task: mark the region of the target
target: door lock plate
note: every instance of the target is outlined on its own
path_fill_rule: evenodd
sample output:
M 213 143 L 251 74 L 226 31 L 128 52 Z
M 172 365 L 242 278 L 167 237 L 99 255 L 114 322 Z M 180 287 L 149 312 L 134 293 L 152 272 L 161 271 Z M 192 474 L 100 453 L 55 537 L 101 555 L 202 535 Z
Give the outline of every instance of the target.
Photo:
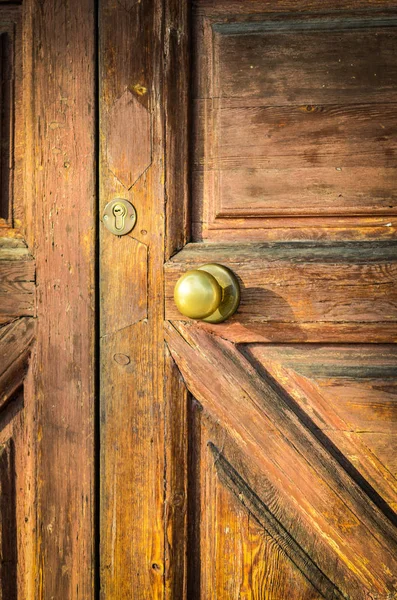
M 136 223 L 137 215 L 135 207 L 127 200 L 120 198 L 115 198 L 106 205 L 103 214 L 103 222 L 108 230 L 115 235 L 120 236 L 128 234 L 134 227 Z

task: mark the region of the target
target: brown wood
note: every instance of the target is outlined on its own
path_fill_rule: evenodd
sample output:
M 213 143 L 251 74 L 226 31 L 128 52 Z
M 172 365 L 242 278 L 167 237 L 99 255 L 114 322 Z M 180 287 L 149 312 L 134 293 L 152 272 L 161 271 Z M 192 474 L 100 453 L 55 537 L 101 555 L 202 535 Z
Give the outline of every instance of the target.
M 191 408 L 191 400 L 181 375 L 170 354 L 166 348 L 166 364 L 165 397 L 171 400 L 167 405 L 165 416 L 165 435 L 167 474 L 165 485 L 165 591 L 166 598 L 170 600 L 187 597 L 188 591 L 188 553 L 190 558 L 188 525 L 190 520 L 189 515 L 191 507 L 188 503 L 189 488 L 193 483 L 189 473 L 189 453 L 191 452 L 190 429 L 188 422 Z
M 396 211 L 393 177 L 393 146 L 395 86 L 393 74 L 396 68 L 393 50 L 396 33 L 396 13 L 373 11 L 336 13 L 319 12 L 308 15 L 299 9 L 299 13 L 271 14 L 271 5 L 262 6 L 262 17 L 243 4 L 234 14 L 225 5 L 223 17 L 217 12 L 216 3 L 200 3 L 194 10 L 193 117 L 193 239 L 219 239 L 215 231 L 233 229 L 235 239 L 266 239 L 270 229 L 278 228 L 277 238 L 283 239 L 282 227 L 316 226 L 327 236 L 326 227 L 341 227 L 341 216 L 346 224 L 368 226 L 364 216 L 373 218 L 382 214 L 392 217 Z M 301 216 L 312 217 L 312 223 L 296 221 Z
M 252 357 L 257 365 L 278 381 L 310 417 L 318 428 L 325 432 L 343 454 L 357 467 L 364 477 L 394 510 L 397 506 L 397 483 L 394 469 L 389 469 L 389 460 L 384 451 L 385 445 L 393 457 L 397 441 L 395 426 L 397 418 L 395 403 L 397 360 L 395 345 L 353 346 L 310 346 L 282 347 L 255 345 L 249 347 L 248 356 Z
M 176 281 L 186 270 L 211 262 L 216 262 L 231 268 L 239 278 L 242 292 L 241 303 L 237 313 L 223 325 L 210 329 L 237 341 L 257 341 L 290 339 L 296 341 L 319 339 L 330 341 L 345 339 L 346 332 L 353 330 L 354 341 L 394 341 L 396 337 L 396 294 L 394 273 L 397 254 L 393 242 L 362 243 L 302 243 L 292 244 L 210 244 L 189 244 L 166 264 L 166 318 L 174 320 L 184 319 L 177 311 L 173 298 L 173 291 Z M 386 322 L 387 326 L 382 328 L 380 321 Z
M 163 8 L 162 2 L 115 2 L 108 0 L 101 3 L 99 16 L 100 108 L 100 215 L 107 201 L 118 196 L 132 202 L 137 212 L 137 223 L 130 235 L 117 238 L 101 224 L 100 239 L 101 358 L 100 363 L 101 392 L 100 409 L 101 428 L 100 439 L 101 446 L 100 553 L 101 598 L 162 598 L 164 594 L 164 426 L 163 385 L 164 362 L 162 326 L 163 316 L 163 286 L 162 267 L 164 251 L 164 136 L 161 105 Z
M 1 600 L 17 600 L 17 552 L 16 525 L 15 468 L 12 441 L 10 440 L 5 444 L 0 446 L 0 557 L 0 596 Z
M 90 600 L 94 597 L 94 436 L 95 392 L 94 388 L 95 332 L 95 204 L 96 200 L 95 163 L 95 22 L 94 3 L 90 0 L 55 3 L 30 0 L 23 4 L 24 38 L 25 187 L 27 240 L 36 261 L 38 290 L 36 347 L 25 389 L 26 423 L 29 433 L 25 446 L 32 454 L 26 459 L 33 474 L 26 495 L 28 525 L 31 529 L 31 538 L 24 541 L 28 551 L 28 561 L 25 567 L 26 590 L 18 597 L 48 599 L 56 597 Z
M 7 238 L 0 238 L 0 320 L 5 322 L 13 318 L 24 316 L 35 316 L 35 263 L 33 258 L 24 241 L 19 239 Z
M 0 409 L 2 409 L 22 385 L 25 377 L 31 352 L 31 346 L 34 339 L 35 326 L 34 319 L 22 318 L 14 321 L 0 328 Z
M 0 230 L 9 227 L 18 228 L 22 225 L 24 204 L 23 191 L 24 141 L 24 130 L 23 126 L 24 108 L 22 93 L 22 11 L 21 6 L 9 4 L 1 7 L 0 40 L 0 82 L 0 129 L 1 137 L 0 160 Z
M 167 240 L 165 280 L 166 339 L 173 359 L 166 362 L 166 581 L 168 597 L 297 599 L 346 597 L 361 599 L 394 596 L 396 566 L 394 562 L 396 490 L 393 430 L 396 326 L 394 165 L 392 132 L 395 128 L 394 52 L 396 8 L 394 3 L 356 2 L 311 1 L 303 5 L 293 0 L 248 3 L 199 0 L 192 5 L 190 57 L 181 42 L 178 58 L 166 52 L 166 58 L 178 67 L 176 75 L 165 77 Z M 182 272 L 210 261 L 230 266 L 243 285 L 240 310 L 224 324 L 188 323 L 175 309 L 172 289 Z M 192 80 L 190 104 L 192 123 L 189 140 L 191 167 L 185 147 L 187 100 L 183 101 L 184 81 Z M 180 249 L 186 236 L 185 218 L 192 208 L 192 243 Z M 179 14 L 179 28 L 173 24 L 184 41 L 186 14 Z M 190 167 L 190 199 L 183 183 Z M 190 399 L 182 380 L 197 400 Z M 173 493 L 181 494 L 176 508 Z
M 282 395 L 276 386 L 261 378 L 232 345 L 207 334 L 193 326 L 169 325 L 166 330 L 166 340 L 189 388 L 213 418 L 221 422 L 225 435 L 230 436 L 240 451 L 254 463 L 261 476 L 277 495 L 278 519 L 289 514 L 289 529 L 294 537 L 300 535 L 291 520 L 293 514 L 307 535 L 319 536 L 322 556 L 321 569 L 327 574 L 332 561 L 330 557 L 334 551 L 340 560 L 338 568 L 330 578 L 339 589 L 349 593 L 350 597 L 362 598 L 362 586 L 369 591 L 386 594 L 392 590 L 396 566 L 392 565 L 394 529 L 389 520 L 392 516 L 375 496 L 369 496 L 366 489 L 359 482 L 351 469 L 342 467 L 332 449 L 311 430 L 307 422 Z M 380 565 L 389 563 L 389 575 L 386 576 Z M 371 572 L 366 569 L 371 555 Z M 357 596 L 352 589 L 358 585 Z M 375 576 L 376 564 L 380 571 Z M 304 542 L 298 544 L 305 549 Z
M 190 204 L 189 200 L 190 166 L 190 123 L 189 88 L 191 75 L 190 46 L 190 16 L 189 3 L 179 0 L 166 0 L 165 5 L 165 33 L 164 44 L 165 50 L 164 73 L 164 115 L 166 166 L 165 176 L 166 208 L 166 258 L 168 258 L 187 243 L 190 237 Z

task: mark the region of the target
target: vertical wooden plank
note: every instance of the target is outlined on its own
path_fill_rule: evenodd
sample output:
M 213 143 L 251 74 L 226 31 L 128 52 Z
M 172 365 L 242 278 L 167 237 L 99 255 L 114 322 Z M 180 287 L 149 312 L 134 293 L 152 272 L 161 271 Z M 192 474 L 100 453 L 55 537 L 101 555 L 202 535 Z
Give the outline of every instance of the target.
M 190 238 L 189 180 L 189 121 L 190 31 L 189 27 L 190 5 L 183 0 L 166 0 L 165 5 L 164 73 L 163 98 L 164 107 L 165 153 L 166 232 L 165 239 L 165 260 L 184 246 Z M 190 511 L 188 490 L 194 485 L 189 467 L 191 407 L 190 396 L 175 364 L 167 351 L 165 367 L 165 401 L 166 503 L 165 520 L 166 534 L 165 597 L 170 600 L 192 597 L 192 586 L 189 580 L 189 564 L 191 573 L 196 566 L 191 534 L 189 528 L 194 527 L 193 516 Z
M 37 344 L 28 401 L 37 432 L 36 503 L 36 545 L 32 546 L 36 594 L 39 599 L 65 598 L 89 600 L 94 597 L 93 549 L 94 545 L 94 396 L 95 226 L 96 178 L 95 171 L 95 16 L 93 0 L 29 0 L 25 5 L 25 114 L 27 122 L 26 151 L 26 189 L 33 225 L 29 233 L 37 263 L 38 307 Z
M 190 10 L 189 3 L 184 0 L 166 0 L 165 5 L 165 34 L 164 95 L 166 154 L 166 246 L 165 253 L 167 259 L 184 246 L 190 240 L 189 171 L 189 98 L 190 68 L 190 56 L 189 52 L 190 38 L 189 20 Z
M 167 348 L 166 351 L 165 397 L 166 401 L 165 419 L 166 469 L 166 481 L 165 524 L 166 531 L 165 598 L 169 600 L 187 598 L 188 572 L 188 554 L 189 550 L 188 537 L 188 500 L 189 470 L 188 455 L 190 448 L 188 417 L 191 407 L 190 398 L 182 377 Z
M 16 515 L 15 480 L 15 471 L 12 440 L 10 440 L 0 446 L 0 600 L 17 600 L 17 548 Z
M 101 545 L 101 598 L 108 600 L 119 598 L 158 599 L 164 597 L 164 432 L 163 381 L 164 371 L 163 316 L 164 192 L 164 141 L 161 100 L 163 17 L 163 2 L 159 0 L 103 0 L 100 5 L 99 22 L 100 100 L 100 190 L 101 215 L 106 203 L 117 196 L 133 202 L 137 212 L 137 223 L 131 234 L 117 238 L 102 225 L 100 230 L 101 378 L 101 482 L 100 517 Z

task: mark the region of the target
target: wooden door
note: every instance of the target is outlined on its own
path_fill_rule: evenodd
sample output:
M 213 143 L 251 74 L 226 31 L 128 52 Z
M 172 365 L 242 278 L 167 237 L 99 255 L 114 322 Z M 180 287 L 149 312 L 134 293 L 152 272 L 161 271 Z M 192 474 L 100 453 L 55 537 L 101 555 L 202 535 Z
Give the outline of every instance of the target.
M 238 599 L 300 600 L 324 598 L 397 599 L 396 508 L 396 252 L 395 235 L 396 193 L 397 5 L 392 2 L 315 0 L 303 3 L 293 0 L 242 2 L 215 0 L 148 2 L 102 0 L 99 11 L 101 210 L 115 196 L 130 200 L 137 209 L 137 226 L 128 236 L 116 237 L 101 226 L 101 598 Z M 172 291 L 180 274 L 211 261 L 230 267 L 240 281 L 242 296 L 239 311 L 225 323 L 213 325 L 184 318 L 175 307 Z
M 26 0 L 0 2 L 0 416 L 0 600 L 94 599 L 94 468 L 95 252 L 96 171 L 95 166 L 95 4 L 89 0 L 61 2 Z

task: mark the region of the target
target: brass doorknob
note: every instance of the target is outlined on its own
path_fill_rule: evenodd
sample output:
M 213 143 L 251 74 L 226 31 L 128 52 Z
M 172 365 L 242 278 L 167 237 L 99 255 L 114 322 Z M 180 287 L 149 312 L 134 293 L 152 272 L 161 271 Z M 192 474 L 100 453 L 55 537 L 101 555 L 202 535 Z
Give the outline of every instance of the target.
M 189 271 L 182 275 L 175 285 L 174 294 L 175 303 L 180 313 L 187 317 L 213 323 L 219 323 L 224 321 L 235 313 L 239 305 L 240 299 L 240 288 L 236 276 L 226 267 L 216 264 L 208 264 Z

